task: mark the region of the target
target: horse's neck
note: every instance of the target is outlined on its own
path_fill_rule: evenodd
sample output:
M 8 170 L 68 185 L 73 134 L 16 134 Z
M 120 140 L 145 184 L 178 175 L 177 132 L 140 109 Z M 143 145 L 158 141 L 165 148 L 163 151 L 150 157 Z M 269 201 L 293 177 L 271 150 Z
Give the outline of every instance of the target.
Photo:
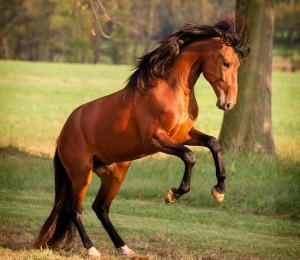
M 175 86 L 179 88 L 187 89 L 193 89 L 199 77 L 202 72 L 202 65 L 203 61 L 211 51 L 213 51 L 217 48 L 216 41 L 212 41 L 210 38 L 205 40 L 200 40 L 192 43 L 184 47 L 177 59 L 171 71 L 169 79 L 170 81 L 170 85 Z
M 196 82 L 202 71 L 201 70 L 201 59 L 195 59 L 191 55 L 181 54 L 174 65 L 168 78 L 169 85 L 173 88 L 178 88 L 185 89 L 187 88 L 192 90 Z

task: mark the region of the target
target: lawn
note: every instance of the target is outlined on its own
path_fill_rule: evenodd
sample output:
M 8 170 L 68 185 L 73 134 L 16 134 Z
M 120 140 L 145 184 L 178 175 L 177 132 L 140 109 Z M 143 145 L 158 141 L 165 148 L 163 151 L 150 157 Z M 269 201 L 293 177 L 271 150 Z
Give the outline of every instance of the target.
M 111 219 L 128 245 L 142 255 L 157 259 L 300 259 L 300 154 L 299 150 L 300 140 L 299 104 L 300 92 L 299 86 L 300 74 L 273 73 L 273 133 L 278 156 L 258 155 L 246 155 L 240 156 L 224 155 L 224 162 L 228 172 L 227 191 L 224 202 L 218 205 L 211 199 L 210 190 L 215 181 L 213 160 L 206 149 L 196 149 L 197 160 L 190 193 L 183 197 L 175 205 L 165 205 L 162 199 L 166 190 L 179 184 L 182 176 L 183 166 L 180 160 L 169 156 L 157 155 L 133 162 L 119 194 L 112 205 L 111 212 Z M 132 69 L 128 66 L 37 63 L 8 61 L 0 61 L 0 243 L 0 254 L 6 259 L 43 259 L 84 258 L 85 254 L 78 238 L 65 250 L 32 250 L 31 246 L 42 223 L 50 212 L 53 199 L 53 172 L 51 158 L 55 148 L 55 141 L 64 122 L 71 111 L 83 103 L 115 91 L 123 87 Z M 218 136 L 223 115 L 215 106 L 216 100 L 213 91 L 206 81 L 201 77 L 196 87 L 197 99 L 201 111 L 196 127 L 209 134 Z M 115 259 L 120 258 L 90 207 L 99 186 L 99 180 L 95 175 L 84 203 L 84 223 L 95 245 L 101 252 L 105 259 Z

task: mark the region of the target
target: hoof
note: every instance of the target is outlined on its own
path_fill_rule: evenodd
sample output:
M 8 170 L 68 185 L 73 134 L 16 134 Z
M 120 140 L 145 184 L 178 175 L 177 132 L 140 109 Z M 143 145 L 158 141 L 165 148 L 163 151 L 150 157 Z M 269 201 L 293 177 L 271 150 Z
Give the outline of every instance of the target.
M 212 194 L 213 198 L 215 201 L 220 203 L 221 202 L 224 200 L 224 195 L 226 194 L 219 193 L 216 188 L 215 186 L 214 186 L 211 191 L 211 196 Z
M 174 188 L 172 188 L 168 190 L 165 195 L 164 199 L 167 204 L 172 203 L 174 203 L 177 199 L 176 194 L 175 196 L 176 189 Z
M 124 256 L 131 257 L 138 257 L 138 254 L 137 254 L 127 246 L 126 245 L 119 248 L 116 249 L 124 255 Z
M 88 256 L 95 257 L 100 257 L 100 254 L 95 247 L 92 247 L 88 249 Z

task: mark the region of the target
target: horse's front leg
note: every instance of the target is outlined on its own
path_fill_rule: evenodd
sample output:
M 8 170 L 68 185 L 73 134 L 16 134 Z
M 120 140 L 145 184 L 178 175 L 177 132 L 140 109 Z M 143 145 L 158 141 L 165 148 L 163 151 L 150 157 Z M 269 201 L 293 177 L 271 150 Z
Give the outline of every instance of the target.
M 190 181 L 192 173 L 192 169 L 196 161 L 196 159 L 192 151 L 183 145 L 177 142 L 165 133 L 162 131 L 156 135 L 153 139 L 153 143 L 159 151 L 172 155 L 174 155 L 178 157 L 184 162 L 185 166 L 184 174 L 181 182 L 178 188 L 172 188 L 167 191 L 165 195 L 165 203 L 172 203 L 174 202 L 190 190 Z
M 221 156 L 220 147 L 220 145 L 217 139 L 211 136 L 204 134 L 193 128 L 192 128 L 190 132 L 189 133 L 190 139 L 183 144 L 187 145 L 198 146 L 203 146 L 209 148 L 212 154 L 215 164 L 216 169 L 217 185 L 213 186 L 211 193 L 215 201 L 219 202 L 223 201 L 225 192 L 225 183 L 226 173 L 223 164 Z

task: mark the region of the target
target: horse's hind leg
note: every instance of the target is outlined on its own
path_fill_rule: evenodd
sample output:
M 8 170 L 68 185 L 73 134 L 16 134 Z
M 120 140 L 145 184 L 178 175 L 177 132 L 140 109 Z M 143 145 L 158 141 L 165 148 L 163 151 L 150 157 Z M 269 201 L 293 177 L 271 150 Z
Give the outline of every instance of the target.
M 68 173 L 70 178 L 72 182 L 73 200 L 73 209 L 70 209 L 73 223 L 77 229 L 82 241 L 84 246 L 87 250 L 89 256 L 100 256 L 100 254 L 94 247 L 92 242 L 88 236 L 82 223 L 82 204 L 88 188 L 90 184 L 92 177 L 92 170 L 87 167 L 79 167 L 75 170 L 69 170 Z M 75 169 L 73 166 L 72 169 Z
M 109 209 L 111 204 L 113 200 L 117 194 L 122 183 L 125 177 L 127 171 L 130 165 L 130 162 L 123 162 L 121 163 L 115 163 L 108 166 L 102 167 L 97 171 L 96 169 L 95 173 L 101 178 L 101 186 L 96 198 L 92 206 L 94 211 L 112 240 L 116 248 L 120 251 L 127 256 L 132 256 L 136 255 L 133 251 L 126 246 L 125 243 L 119 235 L 112 224 L 109 218 Z

